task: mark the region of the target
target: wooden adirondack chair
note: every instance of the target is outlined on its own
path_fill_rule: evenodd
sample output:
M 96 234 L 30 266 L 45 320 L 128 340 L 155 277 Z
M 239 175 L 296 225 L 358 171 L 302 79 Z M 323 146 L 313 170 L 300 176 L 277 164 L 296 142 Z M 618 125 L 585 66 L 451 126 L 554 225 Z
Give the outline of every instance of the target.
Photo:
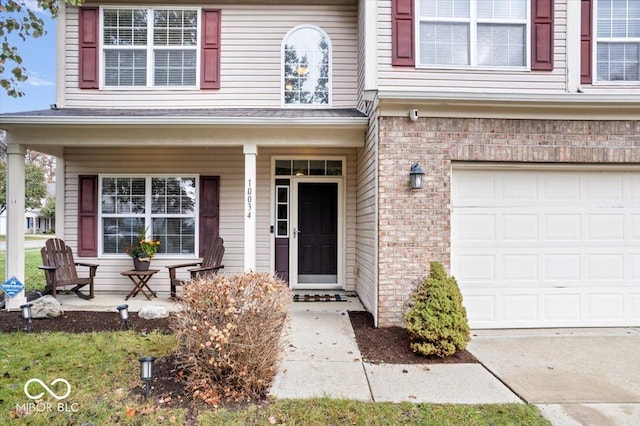
M 207 250 L 202 261 L 169 266 L 165 266 L 169 269 L 170 283 L 170 297 L 175 300 L 176 294 L 176 287 L 189 282 L 189 280 L 183 280 L 176 277 L 176 271 L 181 268 L 197 266 L 188 270 L 190 273 L 190 280 L 201 278 L 208 276 L 214 275 L 225 266 L 221 264 L 225 249 L 223 239 L 219 237 L 215 239 Z
M 56 288 L 67 286 L 76 286 L 71 289 L 80 297 L 87 300 L 94 298 L 94 278 L 98 265 L 94 264 L 75 262 L 73 256 L 71 248 L 67 246 L 63 240 L 56 238 L 46 240 L 45 246 L 41 250 L 41 254 L 43 265 L 38 268 L 44 270 L 46 281 L 45 293 L 50 293 L 56 298 Z M 76 266 L 89 267 L 88 277 L 79 277 L 77 271 Z M 79 292 L 80 288 L 89 285 L 89 295 Z

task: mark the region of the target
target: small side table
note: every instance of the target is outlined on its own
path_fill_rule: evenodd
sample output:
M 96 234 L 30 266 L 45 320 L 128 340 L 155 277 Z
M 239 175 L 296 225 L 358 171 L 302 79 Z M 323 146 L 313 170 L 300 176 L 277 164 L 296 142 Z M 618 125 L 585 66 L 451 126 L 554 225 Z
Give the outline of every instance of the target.
M 160 270 L 157 269 L 150 269 L 145 271 L 129 270 L 121 273 L 121 275 L 126 276 L 133 282 L 134 286 L 133 290 L 124 298 L 127 300 L 131 297 L 135 297 L 140 291 L 148 300 L 151 300 L 151 296 L 157 297 L 156 292 L 152 291 L 148 285 L 150 278 Z M 145 291 L 145 287 L 148 290 L 149 294 Z

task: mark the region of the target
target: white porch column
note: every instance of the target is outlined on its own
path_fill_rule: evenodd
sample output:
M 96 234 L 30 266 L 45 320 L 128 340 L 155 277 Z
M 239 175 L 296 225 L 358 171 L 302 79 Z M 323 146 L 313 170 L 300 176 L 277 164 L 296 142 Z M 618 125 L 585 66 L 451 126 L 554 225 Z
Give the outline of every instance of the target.
M 243 151 L 245 158 L 245 177 L 244 210 L 245 220 L 244 229 L 244 268 L 245 272 L 256 271 L 256 168 L 257 146 L 255 143 L 244 143 Z
M 57 238 L 65 239 L 65 225 L 64 221 L 65 213 L 65 162 L 61 154 L 56 157 L 56 175 L 55 190 L 56 194 L 55 219 L 55 234 Z
M 14 276 L 24 284 L 25 271 L 25 156 L 26 150 L 24 146 L 9 143 L 7 147 L 7 171 L 6 194 L 7 223 L 5 276 L 3 282 Z M 26 298 L 23 290 L 12 298 L 5 297 L 5 306 L 7 310 L 19 309 L 20 305 L 26 303 Z

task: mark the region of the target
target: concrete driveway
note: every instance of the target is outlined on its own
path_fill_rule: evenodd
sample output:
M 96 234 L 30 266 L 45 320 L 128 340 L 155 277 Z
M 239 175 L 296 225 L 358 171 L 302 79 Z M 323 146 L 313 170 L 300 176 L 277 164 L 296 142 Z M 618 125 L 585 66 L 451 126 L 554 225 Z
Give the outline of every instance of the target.
M 467 348 L 490 371 L 525 401 L 537 405 L 545 416 L 555 425 L 640 425 L 640 328 L 604 328 L 598 329 L 476 330 L 472 332 L 472 339 Z

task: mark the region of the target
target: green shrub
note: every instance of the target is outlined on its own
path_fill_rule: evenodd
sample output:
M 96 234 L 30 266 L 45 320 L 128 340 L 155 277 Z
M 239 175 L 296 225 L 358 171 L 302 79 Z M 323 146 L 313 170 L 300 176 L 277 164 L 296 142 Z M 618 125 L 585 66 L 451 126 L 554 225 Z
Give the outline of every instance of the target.
M 181 376 L 194 396 L 216 406 L 221 402 L 260 400 L 266 396 L 277 369 L 277 363 L 284 352 L 285 344 L 282 338 L 282 331 L 288 316 L 292 295 L 285 283 L 268 273 L 245 273 L 241 274 L 220 274 L 204 279 L 193 281 L 183 287 L 182 311 L 173 316 L 172 326 L 177 336 L 176 356 Z
M 448 276 L 440 262 L 431 262 L 429 276 L 421 280 L 416 291 L 413 295 L 411 307 L 405 314 L 405 319 L 411 342 L 410 347 L 414 352 L 424 355 L 435 355 L 442 357 L 452 355 L 457 351 L 465 349 L 467 343 L 470 339 L 470 331 L 465 309 L 462 303 L 462 297 L 457 282 L 454 277 Z

